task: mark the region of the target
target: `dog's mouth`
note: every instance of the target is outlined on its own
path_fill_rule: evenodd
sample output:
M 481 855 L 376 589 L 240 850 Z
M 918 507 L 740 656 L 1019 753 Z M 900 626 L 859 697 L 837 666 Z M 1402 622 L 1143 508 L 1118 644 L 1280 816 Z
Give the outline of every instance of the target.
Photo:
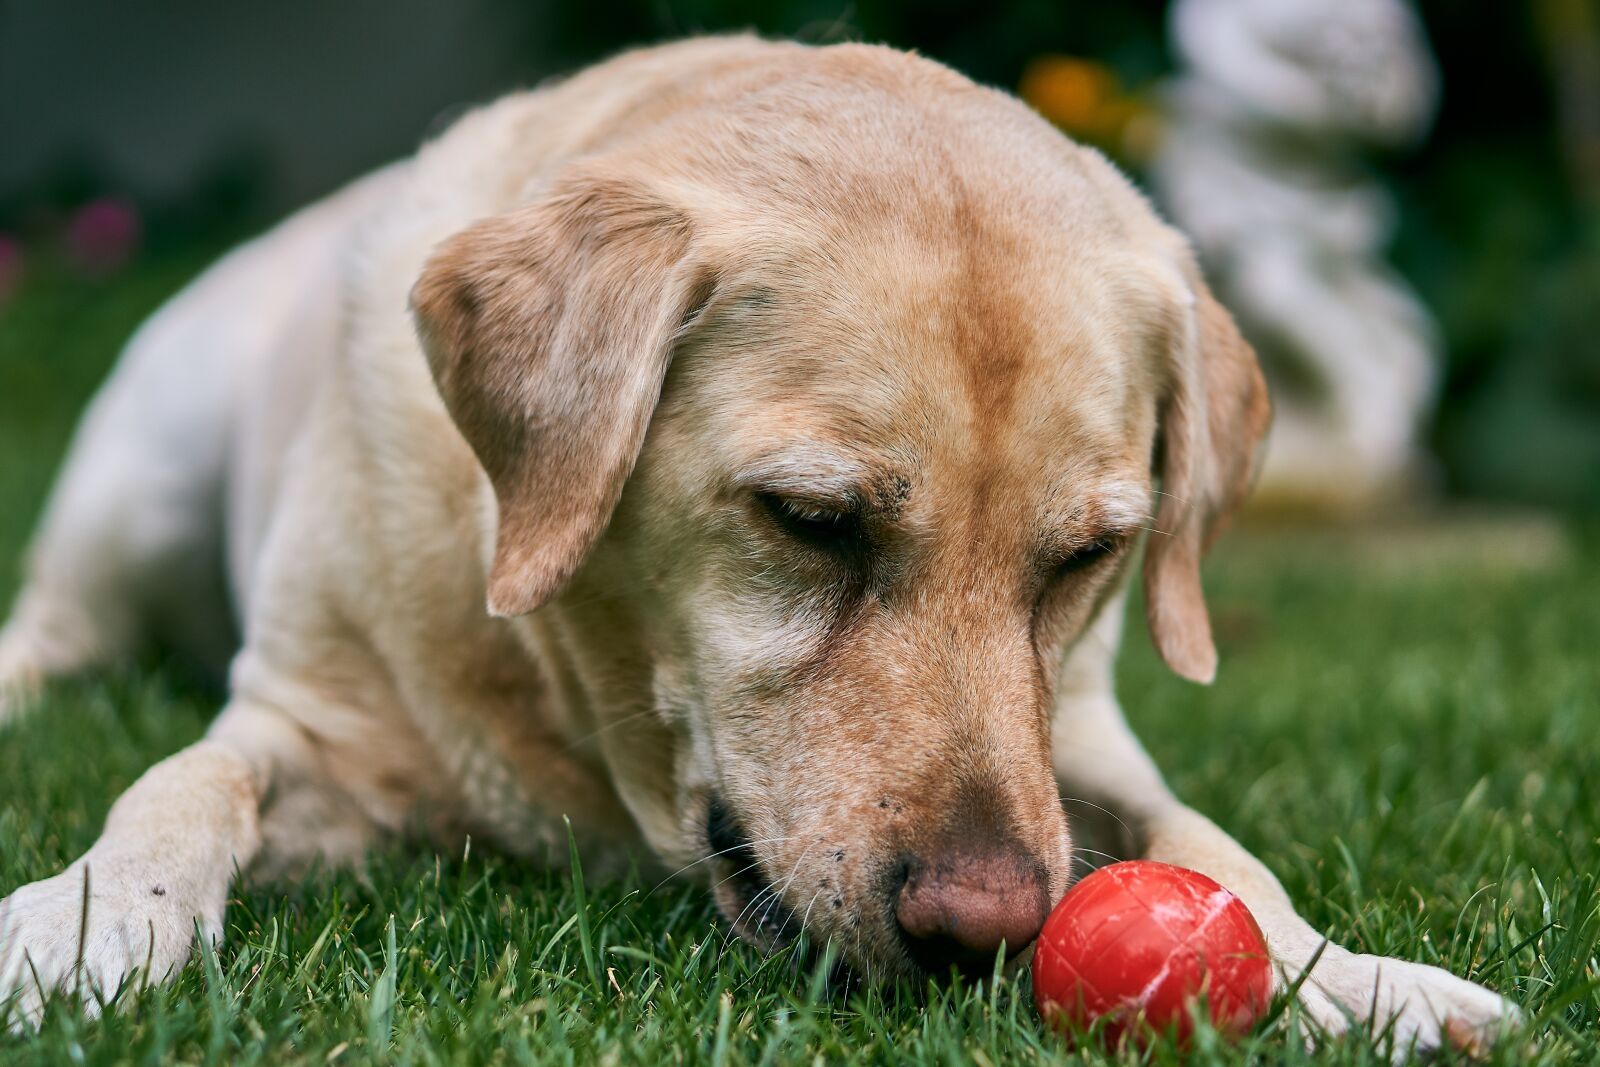
M 765 871 L 762 863 L 742 826 L 718 793 L 709 801 L 706 822 L 706 836 L 713 873 L 712 893 L 717 906 L 736 934 L 770 951 L 788 944 L 801 934 L 799 918 L 784 902 L 778 889 Z

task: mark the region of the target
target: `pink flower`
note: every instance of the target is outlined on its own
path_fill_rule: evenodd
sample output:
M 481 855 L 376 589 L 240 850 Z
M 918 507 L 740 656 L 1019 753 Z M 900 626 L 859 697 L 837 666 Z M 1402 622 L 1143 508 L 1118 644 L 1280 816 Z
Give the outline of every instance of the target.
M 7 234 L 0 234 L 0 304 L 4 304 L 19 287 L 23 274 L 24 262 L 23 249 L 20 240 Z
M 80 208 L 69 221 L 66 232 L 66 250 L 71 261 L 85 273 L 98 276 L 111 274 L 127 264 L 136 252 L 142 232 L 140 220 L 130 204 L 118 198 L 108 197 L 91 201 Z

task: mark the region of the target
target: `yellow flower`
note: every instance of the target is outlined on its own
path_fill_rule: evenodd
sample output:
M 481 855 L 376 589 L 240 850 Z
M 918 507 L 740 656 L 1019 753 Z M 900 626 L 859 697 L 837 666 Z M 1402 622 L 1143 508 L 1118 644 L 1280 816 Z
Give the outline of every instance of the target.
M 1032 60 L 1023 71 L 1018 94 L 1048 120 L 1070 134 L 1124 158 L 1141 159 L 1148 155 L 1155 140 L 1157 123 L 1154 111 L 1142 97 L 1124 92 L 1115 73 L 1105 64 L 1063 55 L 1043 55 Z

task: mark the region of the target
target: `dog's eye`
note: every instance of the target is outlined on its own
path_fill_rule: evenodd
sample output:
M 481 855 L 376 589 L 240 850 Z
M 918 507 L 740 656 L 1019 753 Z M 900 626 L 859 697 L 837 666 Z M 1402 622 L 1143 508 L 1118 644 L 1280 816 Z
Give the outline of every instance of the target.
M 826 548 L 844 548 L 857 544 L 861 533 L 859 517 L 855 513 L 832 509 L 807 501 L 771 493 L 755 493 L 759 505 L 789 535 L 810 544 Z
M 1120 545 L 1113 539 L 1101 538 L 1074 551 L 1057 564 L 1055 572 L 1058 576 L 1077 574 L 1091 569 L 1113 556 Z

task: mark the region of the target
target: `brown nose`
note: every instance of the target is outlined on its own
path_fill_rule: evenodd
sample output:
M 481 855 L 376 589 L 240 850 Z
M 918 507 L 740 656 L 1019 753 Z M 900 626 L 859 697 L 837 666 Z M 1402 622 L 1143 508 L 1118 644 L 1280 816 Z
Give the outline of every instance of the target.
M 925 970 L 942 974 L 953 966 L 967 973 L 986 974 L 1004 942 L 1008 959 L 1028 946 L 1038 934 L 1049 911 L 1048 882 L 1042 865 L 1020 847 L 988 846 L 958 850 L 934 857 L 911 859 L 894 899 L 894 913 L 913 961 Z

